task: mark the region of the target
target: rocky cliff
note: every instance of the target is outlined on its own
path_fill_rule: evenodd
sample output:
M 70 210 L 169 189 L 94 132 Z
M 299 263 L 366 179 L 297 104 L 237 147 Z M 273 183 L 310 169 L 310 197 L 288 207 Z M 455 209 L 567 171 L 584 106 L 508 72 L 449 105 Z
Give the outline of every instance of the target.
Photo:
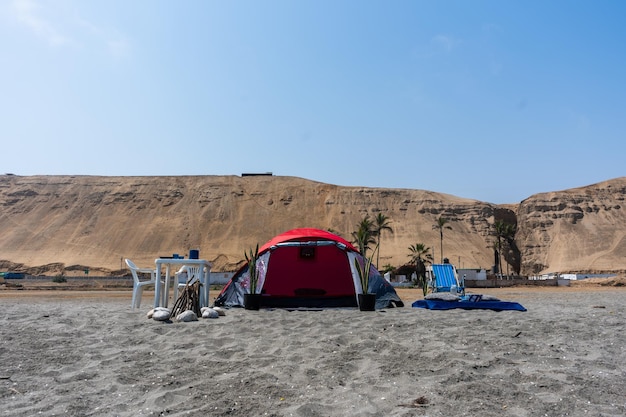
M 517 214 L 519 227 L 516 239 L 521 248 L 522 270 L 528 274 L 546 271 L 601 272 L 608 271 L 620 272 L 626 270 L 626 208 L 624 204 L 626 193 L 626 178 L 624 177 L 592 185 L 563 191 L 537 194 L 521 202 L 518 207 Z
M 123 269 L 122 259 L 128 257 L 142 265 L 152 265 L 155 257 L 175 253 L 186 254 L 190 248 L 199 248 L 201 256 L 213 262 L 214 270 L 231 270 L 241 263 L 245 250 L 282 232 L 297 227 L 314 227 L 332 230 L 349 240 L 359 221 L 366 215 L 373 217 L 381 213 L 389 218 L 393 233 L 383 233 L 380 251 L 380 265 L 400 266 L 408 260 L 408 246 L 421 242 L 430 247 L 437 261 L 441 259 L 440 236 L 434 226 L 441 215 L 449 221 L 444 230 L 443 255 L 456 265 L 467 268 L 491 268 L 494 263 L 493 244 L 493 224 L 498 220 L 517 224 L 516 242 L 520 257 L 507 256 L 512 271 L 516 262 L 524 274 L 552 271 L 626 271 L 624 235 L 626 230 L 623 206 L 626 179 L 622 178 L 583 188 L 533 196 L 516 205 L 501 206 L 424 190 L 341 187 L 293 177 L 261 176 L 104 177 L 86 176 L 22 176 L 0 175 L 0 270 L 19 269 L 34 273 L 81 273 L 88 268 L 94 275 Z

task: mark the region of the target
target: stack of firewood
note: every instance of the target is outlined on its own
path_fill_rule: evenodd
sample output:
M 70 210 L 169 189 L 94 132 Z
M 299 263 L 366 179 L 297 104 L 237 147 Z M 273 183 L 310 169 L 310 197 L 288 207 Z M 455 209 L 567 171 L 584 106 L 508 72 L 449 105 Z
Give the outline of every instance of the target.
M 182 312 L 189 310 L 193 311 L 198 317 L 201 317 L 200 304 L 199 300 L 200 292 L 200 283 L 198 281 L 190 285 L 186 285 L 181 291 L 179 296 L 175 302 L 171 312 L 171 316 L 174 317 L 178 316 Z

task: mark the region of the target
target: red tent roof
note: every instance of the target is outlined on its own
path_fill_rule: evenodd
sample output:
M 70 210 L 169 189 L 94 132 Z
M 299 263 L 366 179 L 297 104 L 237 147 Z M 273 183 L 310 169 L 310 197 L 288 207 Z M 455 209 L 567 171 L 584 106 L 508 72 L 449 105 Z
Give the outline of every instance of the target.
M 319 229 L 311 228 L 299 228 L 297 229 L 293 229 L 276 236 L 266 243 L 259 249 L 259 253 L 263 252 L 277 244 L 290 241 L 301 241 L 308 242 L 306 241 L 326 240 L 335 241 L 346 245 L 348 249 L 358 252 L 358 250 L 349 242 L 343 238 L 330 232 Z

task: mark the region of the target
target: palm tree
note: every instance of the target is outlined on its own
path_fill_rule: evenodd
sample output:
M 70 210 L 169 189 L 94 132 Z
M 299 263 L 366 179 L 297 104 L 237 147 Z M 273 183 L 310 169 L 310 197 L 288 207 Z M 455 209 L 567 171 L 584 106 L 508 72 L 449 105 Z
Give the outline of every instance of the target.
M 495 271 L 493 271 L 497 274 L 501 273 L 500 272 L 501 267 L 500 266 L 501 260 L 500 258 L 501 244 L 500 242 L 496 240 L 491 246 L 491 250 L 492 248 L 494 252 L 494 261 Z
M 504 238 L 507 244 L 507 252 L 509 259 L 507 262 L 507 276 L 508 272 L 509 265 L 512 265 L 515 272 L 519 274 L 519 250 L 516 244 L 515 240 L 515 236 L 517 231 L 517 227 L 516 223 L 507 223 L 504 232 Z M 513 264 L 510 264 L 512 260 Z
M 357 231 L 352 232 L 353 241 L 357 246 L 361 254 L 365 257 L 366 253 L 369 249 L 369 244 L 376 244 L 377 242 L 375 238 L 373 222 L 370 219 L 368 215 L 360 221 Z
M 440 234 L 440 247 L 441 259 L 441 263 L 443 263 L 444 256 L 443 251 L 443 232 L 444 228 L 449 230 L 453 229 L 449 226 L 445 226 L 448 222 L 448 220 L 442 216 L 440 216 L 437 220 L 437 224 L 433 226 L 433 229 L 438 229 Z
M 410 252 L 409 256 L 410 260 L 410 263 L 415 265 L 415 270 L 418 282 L 421 283 L 424 295 L 426 295 L 428 288 L 426 283 L 426 279 L 425 275 L 426 269 L 425 262 L 433 262 L 433 257 L 431 253 L 429 247 L 422 243 L 417 243 L 408 247 Z
M 376 237 L 377 243 L 377 258 L 376 267 L 378 268 L 379 264 L 380 244 L 381 234 L 384 230 L 388 231 L 393 235 L 393 230 L 389 224 L 389 218 L 382 213 L 378 213 L 375 218 L 374 233 Z
M 506 241 L 508 247 L 510 248 L 514 238 L 516 232 L 516 228 L 514 224 L 507 223 L 502 220 L 498 220 L 494 222 L 494 230 L 497 241 L 496 245 L 499 251 L 498 254 L 499 273 L 503 272 L 501 268 L 502 262 L 502 258 L 503 240 Z M 508 260 L 507 262 L 507 276 L 508 274 Z

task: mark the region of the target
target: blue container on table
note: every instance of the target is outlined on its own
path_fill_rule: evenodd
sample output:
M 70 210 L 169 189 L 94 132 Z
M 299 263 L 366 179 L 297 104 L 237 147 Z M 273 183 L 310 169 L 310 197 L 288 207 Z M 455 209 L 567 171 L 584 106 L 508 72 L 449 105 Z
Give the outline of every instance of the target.
M 195 249 L 191 249 L 189 252 L 189 259 L 199 259 L 199 250 Z

